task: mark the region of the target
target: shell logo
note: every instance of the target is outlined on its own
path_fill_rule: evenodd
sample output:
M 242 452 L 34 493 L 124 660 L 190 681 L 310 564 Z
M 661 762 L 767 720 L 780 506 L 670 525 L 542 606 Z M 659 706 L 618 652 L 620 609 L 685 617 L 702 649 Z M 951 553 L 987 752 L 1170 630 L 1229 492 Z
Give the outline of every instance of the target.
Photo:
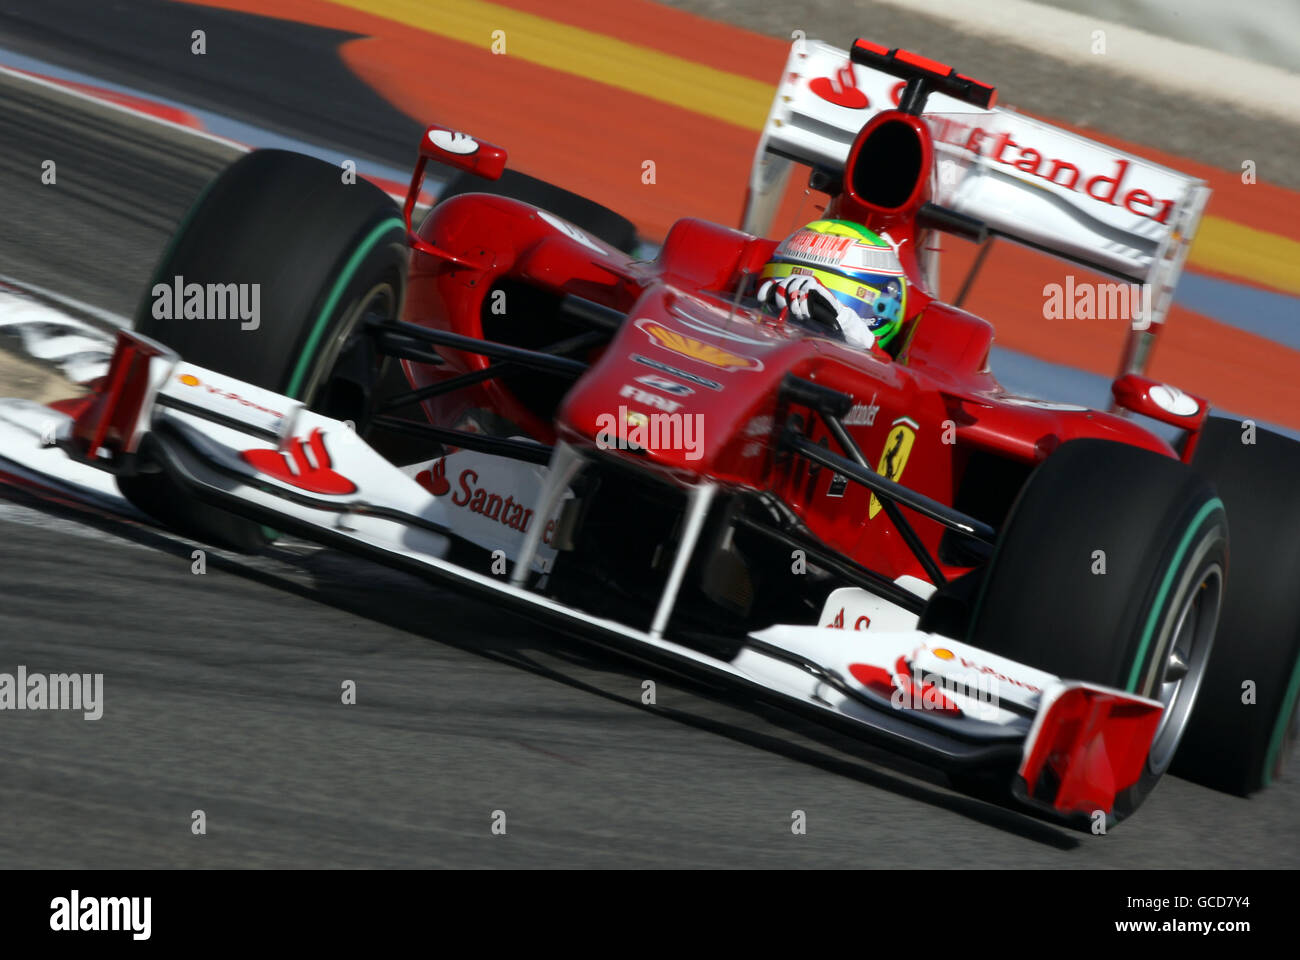
M 636 320 L 636 326 L 648 335 L 657 346 L 703 363 L 730 371 L 734 369 L 763 370 L 763 365 L 759 360 L 737 354 L 680 333 L 648 319 Z
M 200 380 L 191 374 L 180 374 L 177 378 L 180 383 L 189 386 L 196 386 L 200 385 Z

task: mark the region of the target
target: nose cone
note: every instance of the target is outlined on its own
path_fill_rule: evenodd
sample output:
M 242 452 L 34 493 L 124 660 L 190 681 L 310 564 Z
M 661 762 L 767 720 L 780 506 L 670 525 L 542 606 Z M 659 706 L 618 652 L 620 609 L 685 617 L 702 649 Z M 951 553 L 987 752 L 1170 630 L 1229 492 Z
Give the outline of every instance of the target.
M 675 472 L 715 474 L 734 459 L 737 445 L 745 446 L 752 419 L 775 405 L 775 392 L 785 365 L 780 355 L 797 345 L 790 332 L 731 304 L 661 289 L 642 298 L 600 360 L 572 387 L 557 416 L 558 428 L 568 441 L 634 459 L 649 467 Z

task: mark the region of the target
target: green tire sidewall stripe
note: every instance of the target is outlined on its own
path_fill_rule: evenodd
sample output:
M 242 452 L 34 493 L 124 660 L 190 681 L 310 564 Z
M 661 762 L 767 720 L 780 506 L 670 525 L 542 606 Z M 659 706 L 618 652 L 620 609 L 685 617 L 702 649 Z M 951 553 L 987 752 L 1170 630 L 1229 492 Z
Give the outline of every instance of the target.
M 327 327 L 329 317 L 365 257 L 384 234 L 395 228 L 406 234 L 403 221 L 395 217 L 390 217 L 375 227 L 355 250 L 337 279 L 315 323 L 293 372 L 287 394 L 294 398 L 301 387 L 311 360 Z M 150 289 L 158 282 L 189 226 L 221 177 L 217 176 L 209 181 L 191 204 L 177 228 L 172 234 L 151 278 Z M 279 532 L 261 524 L 264 535 L 270 540 L 278 539 Z
M 1283 700 L 1282 708 L 1276 721 L 1266 753 L 1262 779 L 1262 786 L 1269 786 L 1273 778 L 1273 774 L 1287 724 L 1290 718 L 1300 691 L 1300 656 L 1298 656 Z
M 191 223 L 221 177 L 217 176 L 210 180 L 202 189 L 190 206 L 175 230 L 171 235 L 150 279 L 148 290 L 152 291 L 155 285 L 161 281 L 165 268 L 169 264 L 174 253 L 182 238 L 186 234 Z M 139 314 L 139 307 L 137 307 L 137 317 Z M 136 324 L 133 319 L 133 329 Z
M 1216 497 L 1207 501 L 1199 510 L 1189 525 L 1166 572 L 1150 612 L 1134 658 L 1126 688 L 1127 692 L 1135 692 L 1142 666 L 1156 628 L 1158 619 L 1167 599 L 1180 565 L 1195 536 L 1199 533 L 1207 518 L 1216 512 L 1225 510 L 1222 501 Z
M 404 222 L 392 216 L 376 226 L 357 247 L 340 273 L 315 322 L 292 374 L 286 394 L 298 400 L 297 394 L 301 389 L 312 359 L 328 326 L 329 320 L 339 301 L 365 258 L 384 235 L 397 228 L 405 235 Z M 267 539 L 273 541 L 278 539 L 280 535 L 278 531 L 263 525 L 262 530 Z
M 304 382 L 312 360 L 328 327 L 330 318 L 361 264 L 384 235 L 396 230 L 405 235 L 405 224 L 395 216 L 378 223 L 356 248 L 339 274 L 309 334 L 285 392 L 296 400 Z
M 191 204 L 176 228 L 172 233 L 151 277 L 148 288 L 150 292 L 161 279 L 165 269 L 170 262 L 181 240 L 187 232 L 194 219 L 221 177 L 218 175 L 209 180 Z M 265 537 L 271 541 L 278 539 L 279 533 L 263 525 L 261 529 Z M 139 306 L 135 318 L 133 318 L 132 327 L 136 327 L 139 315 Z

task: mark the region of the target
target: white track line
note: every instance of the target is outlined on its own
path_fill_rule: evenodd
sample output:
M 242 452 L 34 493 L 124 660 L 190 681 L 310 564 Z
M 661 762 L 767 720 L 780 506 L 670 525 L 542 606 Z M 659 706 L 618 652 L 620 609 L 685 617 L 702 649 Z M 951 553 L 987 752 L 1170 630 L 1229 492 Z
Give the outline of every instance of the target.
M 161 125 L 174 131 L 222 145 L 238 153 L 248 153 L 255 148 L 246 144 L 158 116 L 143 110 L 102 98 L 54 80 L 35 75 L 26 71 L 0 65 L 0 74 L 69 96 L 114 111 Z M 405 202 L 405 194 L 385 191 L 399 206 Z M 437 178 L 431 176 L 426 179 L 425 189 L 437 185 Z M 428 210 L 428 205 L 417 201 L 415 209 L 419 211 Z M 131 95 L 148 100 L 147 94 L 132 92 Z M 317 147 L 308 145 L 313 152 L 325 152 Z M 360 173 L 367 180 L 366 174 Z
M 37 299 L 22 290 L 0 287 L 0 333 L 16 334 L 21 338 L 25 353 L 38 360 L 57 365 L 70 381 L 81 384 L 90 382 L 105 374 L 114 348 L 114 337 L 105 331 Z
M 55 363 L 73 383 L 87 383 L 105 374 L 114 344 L 111 334 L 74 316 L 79 315 L 111 329 L 131 328 L 130 318 L 22 280 L 0 274 L 0 331 L 16 334 L 22 338 L 24 350 L 35 359 Z M 248 153 L 251 148 L 247 145 L 70 87 L 62 83 L 0 65 L 0 74 L 115 112 L 157 124 L 179 133 L 221 145 L 236 153 Z M 404 202 L 404 196 L 389 193 L 398 203 Z
M 249 152 L 249 147 L 240 143 L 121 104 L 101 98 L 75 88 L 18 70 L 0 65 L 0 74 L 33 84 L 114 111 L 153 122 L 177 131 L 222 145 L 241 153 Z
M 0 274 L 0 286 L 8 286 L 64 307 L 72 311 L 99 321 L 113 328 L 128 329 L 132 324 L 131 319 L 125 316 L 28 282 Z

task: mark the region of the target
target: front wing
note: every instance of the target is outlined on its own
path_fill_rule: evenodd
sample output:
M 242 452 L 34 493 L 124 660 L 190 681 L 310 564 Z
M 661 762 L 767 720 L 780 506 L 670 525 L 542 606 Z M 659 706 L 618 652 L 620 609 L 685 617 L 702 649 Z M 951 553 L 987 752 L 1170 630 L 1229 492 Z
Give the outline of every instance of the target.
M 104 497 L 106 474 L 161 468 L 202 501 L 292 534 L 426 576 L 643 660 L 722 681 L 747 696 L 772 703 L 949 771 L 1006 770 L 1016 796 L 1054 817 L 1069 819 L 1112 813 L 1116 796 L 1140 778 L 1162 710 L 1160 703 L 1101 686 L 1060 678 L 915 627 L 915 617 L 891 605 L 888 617 L 860 613 L 883 602 L 857 589 L 836 590 L 826 605 L 840 612 L 830 626 L 775 626 L 749 636 L 735 656 L 727 660 L 675 641 L 664 632 L 714 488 L 708 477 L 698 479 L 660 609 L 649 631 L 590 614 L 537 592 L 557 554 L 549 536 L 569 496 L 567 478 L 585 453 L 561 443 L 548 470 L 460 450 L 422 469 L 394 467 L 345 424 L 316 414 L 288 398 L 184 362 L 167 348 L 131 332 L 122 332 L 107 376 L 95 394 L 72 414 L 13 400 L 0 413 L 0 455 L 6 473 L 88 501 Z M 481 573 L 446 559 L 453 539 L 468 540 L 500 557 L 500 576 Z M 519 495 L 486 494 L 493 473 Z

